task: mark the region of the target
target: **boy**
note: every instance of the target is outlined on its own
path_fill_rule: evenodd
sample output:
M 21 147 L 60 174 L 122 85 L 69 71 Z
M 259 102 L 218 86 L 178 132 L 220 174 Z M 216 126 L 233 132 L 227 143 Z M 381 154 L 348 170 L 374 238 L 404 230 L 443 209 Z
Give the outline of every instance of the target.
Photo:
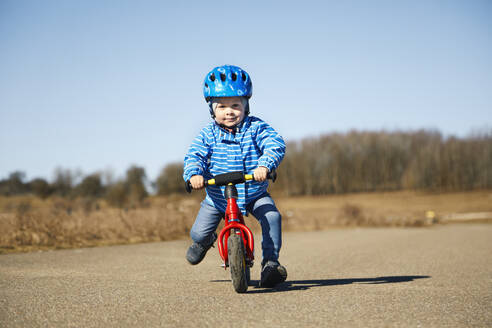
M 263 255 L 260 287 L 272 287 L 286 280 L 287 271 L 278 261 L 281 244 L 281 216 L 267 190 L 267 173 L 278 167 L 285 154 L 285 144 L 281 136 L 266 123 L 258 118 L 249 116 L 249 99 L 252 94 L 252 84 L 249 74 L 237 66 L 226 65 L 215 68 L 207 74 L 204 83 L 204 96 L 208 104 L 213 121 L 206 126 L 192 143 L 184 160 L 184 171 L 183 178 L 195 189 L 204 188 L 204 180 L 216 175 L 233 171 L 242 171 L 249 174 L 253 173 L 255 182 L 237 185 L 238 195 L 237 203 L 243 214 L 252 213 L 260 222 L 262 229 L 262 247 Z M 200 262 L 217 238 L 215 231 L 226 209 L 226 202 L 223 195 L 224 187 L 208 186 L 206 199 L 202 201 L 200 210 L 190 233 L 193 243 L 187 251 L 186 258 L 190 264 L 196 265 Z

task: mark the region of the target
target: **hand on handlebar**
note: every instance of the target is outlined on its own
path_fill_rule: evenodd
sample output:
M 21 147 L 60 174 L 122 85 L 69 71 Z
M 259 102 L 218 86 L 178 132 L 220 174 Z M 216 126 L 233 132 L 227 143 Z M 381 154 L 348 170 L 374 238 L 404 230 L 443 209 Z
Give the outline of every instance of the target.
M 263 166 L 259 166 L 253 171 L 254 180 L 258 182 L 262 182 L 266 180 L 269 171 L 268 168 L 267 168 Z
M 204 179 L 203 176 L 199 175 L 195 175 L 191 177 L 189 181 L 193 189 L 201 189 L 205 187 Z

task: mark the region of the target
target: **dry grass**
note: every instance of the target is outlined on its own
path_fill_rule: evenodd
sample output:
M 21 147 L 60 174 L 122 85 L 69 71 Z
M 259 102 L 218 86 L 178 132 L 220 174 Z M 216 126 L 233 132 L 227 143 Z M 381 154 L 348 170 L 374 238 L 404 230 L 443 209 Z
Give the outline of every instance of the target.
M 477 191 L 441 194 L 405 191 L 398 192 L 376 193 L 366 193 L 310 197 L 293 197 L 286 199 L 277 199 L 277 206 L 282 209 L 284 228 L 292 230 L 314 230 L 332 226 L 426 226 L 442 222 L 442 218 L 451 213 L 492 212 L 492 191 Z M 430 210 L 436 214 L 433 218 L 426 215 Z
M 109 207 L 104 202 L 85 199 L 73 200 L 54 198 L 43 201 L 33 197 L 20 197 L 0 198 L 0 253 L 60 248 L 87 247 L 102 245 L 159 241 L 186 238 L 198 210 L 201 199 L 196 195 L 188 197 L 175 196 L 165 197 L 151 197 L 141 207 L 130 209 L 117 209 Z M 284 231 L 305 231 L 344 226 L 426 226 L 439 223 L 441 218 L 449 213 L 492 212 L 492 191 L 474 191 L 463 193 L 435 194 L 408 192 L 374 193 L 338 195 L 314 197 L 304 197 L 274 198 L 283 216 Z M 255 233 L 260 230 L 259 224 L 251 216 L 245 220 Z M 436 213 L 434 219 L 425 215 L 428 210 Z
M 186 236 L 193 222 L 195 213 L 198 209 L 199 201 L 194 198 L 176 200 L 172 197 L 151 199 L 142 207 L 131 209 L 120 209 L 110 208 L 106 204 L 93 202 L 88 205 L 86 201 L 69 201 L 61 199 L 51 200 L 44 203 L 36 199 L 24 198 L 7 200 L 3 199 L 0 203 L 0 221 L 0 252 L 25 251 L 40 249 L 87 247 L 102 245 L 170 240 Z

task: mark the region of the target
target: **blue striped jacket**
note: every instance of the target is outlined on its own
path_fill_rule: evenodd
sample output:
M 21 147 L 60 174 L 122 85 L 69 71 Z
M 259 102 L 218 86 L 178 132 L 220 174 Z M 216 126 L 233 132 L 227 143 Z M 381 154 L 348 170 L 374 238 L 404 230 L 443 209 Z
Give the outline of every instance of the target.
M 216 175 L 233 171 L 242 171 L 250 175 L 259 166 L 264 166 L 271 170 L 278 167 L 285 154 L 285 143 L 281 136 L 268 124 L 257 117 L 247 116 L 237 128 L 235 135 L 220 127 L 214 120 L 208 124 L 193 141 L 184 160 L 184 172 L 183 177 L 186 182 L 194 175 L 203 175 L 205 179 L 209 179 Z M 253 201 L 266 192 L 268 181 L 262 182 L 252 182 L 237 185 L 238 195 L 237 203 L 242 213 L 246 215 L 246 205 Z M 226 207 L 226 202 L 223 195 L 225 187 L 209 186 L 205 189 L 207 193 L 206 200 L 224 214 Z

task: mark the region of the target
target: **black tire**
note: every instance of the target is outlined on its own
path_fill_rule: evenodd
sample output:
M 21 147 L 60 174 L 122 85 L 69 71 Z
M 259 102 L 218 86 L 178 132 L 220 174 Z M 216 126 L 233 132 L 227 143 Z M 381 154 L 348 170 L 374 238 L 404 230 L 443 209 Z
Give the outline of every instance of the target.
M 228 259 L 232 282 L 235 290 L 238 293 L 245 293 L 248 287 L 247 275 L 246 273 L 247 267 L 245 259 L 245 255 L 243 242 L 240 236 L 235 234 L 231 234 L 228 239 L 227 248 L 228 246 Z

